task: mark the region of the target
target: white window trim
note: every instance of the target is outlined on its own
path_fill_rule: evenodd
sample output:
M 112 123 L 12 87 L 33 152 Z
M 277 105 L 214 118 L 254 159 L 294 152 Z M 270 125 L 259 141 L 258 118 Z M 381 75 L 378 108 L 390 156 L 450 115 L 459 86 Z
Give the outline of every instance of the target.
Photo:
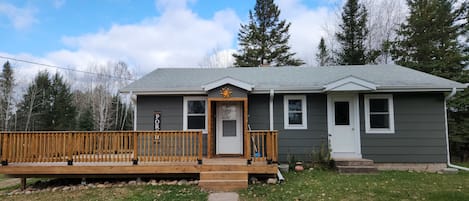
M 284 129 L 307 129 L 307 107 L 306 96 L 304 95 L 285 95 L 284 98 Z M 288 100 L 290 100 L 291 99 L 300 99 L 302 104 L 302 124 L 300 125 L 289 124 L 289 119 Z
M 193 130 L 201 130 L 199 129 L 188 129 L 188 124 L 187 120 L 188 116 L 188 101 L 205 101 L 205 129 L 204 129 L 201 131 L 205 134 L 207 134 L 208 122 L 208 118 L 207 97 L 205 96 L 184 96 L 183 101 L 183 129 L 184 131 Z
M 395 132 L 394 117 L 394 113 L 393 98 L 392 94 L 375 94 L 371 95 L 364 95 L 365 119 L 365 125 L 366 133 L 369 134 L 394 134 Z M 389 120 L 389 128 L 384 129 L 378 128 L 371 128 L 370 125 L 370 109 L 369 100 L 375 98 L 388 99 Z

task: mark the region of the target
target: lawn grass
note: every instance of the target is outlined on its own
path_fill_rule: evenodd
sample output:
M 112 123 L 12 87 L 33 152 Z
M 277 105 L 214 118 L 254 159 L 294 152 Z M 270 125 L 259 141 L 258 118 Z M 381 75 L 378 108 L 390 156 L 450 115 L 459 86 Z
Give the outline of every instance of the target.
M 392 200 L 436 200 L 469 201 L 469 172 L 462 172 L 452 175 L 444 175 L 433 173 L 424 173 L 393 171 L 389 171 L 381 172 L 377 175 L 340 175 L 335 172 L 325 171 L 306 171 L 301 173 L 297 173 L 293 172 L 284 174 L 286 181 L 284 184 L 269 186 L 264 184 L 252 185 L 246 190 L 240 191 L 241 200 L 381 200 L 385 201 Z
M 56 200 L 79 201 L 116 201 L 133 200 L 137 201 L 156 200 L 162 201 L 183 200 L 192 200 L 196 201 L 201 200 L 207 200 L 208 195 L 206 192 L 200 191 L 197 186 L 175 186 L 168 185 L 158 186 L 141 185 L 137 186 L 131 186 L 107 188 L 97 188 L 85 190 L 48 192 L 44 192 L 26 195 L 4 196 L 0 196 L 0 200 L 6 200 L 17 201 L 30 200 L 45 201 Z
M 459 165 L 460 166 L 469 168 L 469 162 L 455 162 L 452 164 Z

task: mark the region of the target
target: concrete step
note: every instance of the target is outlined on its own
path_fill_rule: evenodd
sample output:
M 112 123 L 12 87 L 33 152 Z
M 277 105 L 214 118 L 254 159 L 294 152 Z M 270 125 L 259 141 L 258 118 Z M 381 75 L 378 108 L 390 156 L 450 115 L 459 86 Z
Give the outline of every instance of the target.
M 374 166 L 336 166 L 339 173 L 344 174 L 369 174 L 378 173 L 378 171 L 376 167 Z
M 246 171 L 209 171 L 207 172 L 201 172 L 200 175 L 200 180 L 246 180 L 247 182 L 248 178 L 248 172 Z
M 373 160 L 365 159 L 335 159 L 335 162 L 336 166 L 372 166 L 374 165 L 374 161 Z

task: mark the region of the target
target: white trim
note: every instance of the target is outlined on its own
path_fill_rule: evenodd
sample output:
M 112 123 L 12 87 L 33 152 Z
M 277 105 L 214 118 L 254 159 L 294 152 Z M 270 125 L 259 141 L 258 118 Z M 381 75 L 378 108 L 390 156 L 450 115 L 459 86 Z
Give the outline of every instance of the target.
M 274 129 L 274 110 L 273 112 L 274 108 L 273 104 L 274 98 L 274 90 L 272 89 L 270 90 L 269 107 L 269 119 L 270 127 L 270 131 L 273 131 Z
M 334 154 L 332 146 L 331 148 L 331 156 L 337 158 L 362 158 L 361 151 L 361 147 L 360 124 L 359 100 L 358 94 L 354 93 L 348 93 L 340 94 L 332 93 L 327 95 L 327 115 L 328 137 L 328 142 L 331 147 L 331 140 L 333 133 L 332 134 L 334 123 L 334 118 L 333 120 L 334 114 L 333 115 L 334 108 L 333 110 L 334 105 L 333 103 L 334 97 L 351 97 L 352 103 L 350 103 L 353 107 L 354 117 L 353 115 L 354 121 L 353 123 L 354 127 L 355 143 L 354 152 L 352 153 L 338 152 Z
M 307 129 L 307 108 L 306 95 L 285 95 L 284 98 L 284 129 Z M 289 124 L 289 119 L 288 100 L 289 100 L 292 99 L 301 100 L 302 110 L 302 124 L 300 125 L 293 125 Z
M 136 95 L 135 99 L 131 98 L 132 103 L 134 107 L 134 113 L 133 126 L 133 130 L 136 131 L 137 131 L 137 106 L 138 105 L 137 102 L 137 97 Z M 131 92 L 130 94 L 132 94 Z
M 238 80 L 234 79 L 230 77 L 225 77 L 221 79 L 204 85 L 202 85 L 202 87 L 204 91 L 208 91 L 224 85 L 229 84 L 230 84 L 239 88 L 243 89 L 247 91 L 252 91 L 252 90 L 254 87 L 254 85 Z
M 188 110 L 188 106 L 187 102 L 190 101 L 198 101 L 202 100 L 205 101 L 205 129 L 202 130 L 205 135 L 207 132 L 208 122 L 208 118 L 207 97 L 205 96 L 184 96 L 183 99 L 183 129 L 184 131 L 191 130 L 200 130 L 198 129 L 188 129 L 187 126 L 187 121 L 188 113 L 187 115 Z
M 377 85 L 371 82 L 352 76 L 348 76 L 348 77 L 343 78 L 330 83 L 325 85 L 324 87 L 324 91 L 369 91 L 373 90 L 373 91 L 377 89 Z
M 367 134 L 395 134 L 394 116 L 393 95 L 391 94 L 365 94 L 364 97 L 364 105 L 365 125 L 365 130 Z M 369 100 L 375 98 L 388 99 L 389 123 L 389 128 L 385 129 L 371 128 L 370 123 L 370 113 L 369 109 L 370 105 L 369 104 Z

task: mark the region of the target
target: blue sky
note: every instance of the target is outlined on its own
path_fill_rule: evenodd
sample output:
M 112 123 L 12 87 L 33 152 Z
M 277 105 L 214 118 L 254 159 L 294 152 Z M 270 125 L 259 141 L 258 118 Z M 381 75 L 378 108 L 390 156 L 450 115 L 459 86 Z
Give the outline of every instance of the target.
M 230 60 L 229 55 L 236 51 L 236 35 L 240 24 L 247 21 L 249 9 L 253 9 L 256 0 L 155 0 L 151 1 L 113 0 L 0 0 L 0 55 L 35 61 L 85 70 L 92 64 L 105 64 L 106 62 L 119 60 L 127 62 L 137 74 L 144 74 L 158 67 L 198 67 L 208 58 Z M 299 57 L 309 62 L 320 37 L 327 34 L 324 26 L 335 17 L 334 10 L 341 1 L 337 0 L 275 0 L 282 12 L 282 18 L 293 23 L 290 32 L 292 36 L 290 42 L 293 50 L 297 52 Z M 35 74 L 39 67 L 17 64 L 29 68 L 25 73 Z

